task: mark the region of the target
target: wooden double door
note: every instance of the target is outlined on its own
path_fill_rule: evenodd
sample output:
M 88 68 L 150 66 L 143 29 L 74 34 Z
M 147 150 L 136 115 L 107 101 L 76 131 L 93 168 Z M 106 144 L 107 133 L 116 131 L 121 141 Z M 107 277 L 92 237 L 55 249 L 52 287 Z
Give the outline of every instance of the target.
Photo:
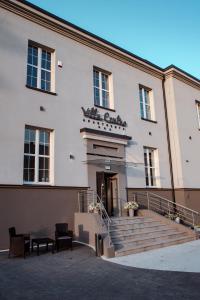
M 118 212 L 118 181 L 117 174 L 115 173 L 101 172 L 97 172 L 96 175 L 96 179 L 97 193 L 102 200 L 106 210 L 109 216 L 117 216 Z

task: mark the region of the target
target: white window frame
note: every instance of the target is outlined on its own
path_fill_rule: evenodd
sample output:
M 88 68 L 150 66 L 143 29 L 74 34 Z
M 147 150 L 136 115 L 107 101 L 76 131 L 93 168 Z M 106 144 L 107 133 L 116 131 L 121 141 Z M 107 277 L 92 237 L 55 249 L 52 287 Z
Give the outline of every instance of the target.
M 196 107 L 197 111 L 198 123 L 198 127 L 200 130 L 200 102 L 196 100 Z
M 155 113 L 153 107 L 153 93 L 151 89 L 143 86 L 141 85 L 139 85 L 139 90 L 140 104 L 140 106 L 142 102 L 143 111 L 143 115 L 142 116 L 142 112 L 140 107 L 140 112 L 141 118 L 152 121 L 155 121 Z M 148 117 L 147 112 L 146 106 L 150 107 L 149 108 L 150 114 L 150 118 Z M 147 92 L 147 96 L 148 96 L 149 103 L 146 102 L 145 95 L 145 91 Z M 141 95 L 142 93 L 142 98 L 141 100 Z M 140 92 L 141 90 L 141 93 Z
M 99 90 L 99 97 L 100 103 L 98 104 L 95 103 L 95 93 L 94 96 L 94 105 L 99 106 L 106 109 L 111 109 L 111 74 L 108 72 L 101 70 L 96 67 L 94 67 L 93 70 L 93 92 L 94 94 L 94 90 L 97 89 Z M 108 84 L 108 88 L 107 90 L 102 88 L 102 75 L 103 75 L 107 76 L 108 80 L 107 82 Z M 102 93 L 104 90 L 107 94 L 108 92 L 108 106 L 104 106 L 103 103 L 103 98 Z M 94 85 L 94 72 L 98 72 L 99 76 L 99 87 Z
M 27 181 L 23 180 L 24 184 L 28 184 L 47 185 L 52 185 L 53 183 L 53 176 L 52 172 L 53 166 L 53 151 L 52 142 L 53 136 L 52 138 L 53 133 L 52 130 L 40 128 L 30 127 L 31 126 L 26 126 L 25 129 L 30 129 L 35 131 L 35 154 L 25 153 L 24 151 L 24 156 L 26 155 L 35 157 L 35 164 L 34 181 Z M 39 158 L 41 157 L 45 157 L 49 158 L 49 180 L 50 181 L 46 182 L 39 181 Z M 39 154 L 39 137 L 40 131 L 47 131 L 49 134 L 49 155 L 43 155 Z M 23 167 L 23 174 L 24 172 L 24 165 Z M 24 139 L 24 145 L 25 143 L 25 137 Z
M 158 153 L 157 149 L 149 147 L 144 146 L 143 148 L 143 152 L 147 154 L 147 165 L 145 165 L 145 160 L 144 158 L 145 180 L 145 184 L 147 188 L 157 188 L 158 186 L 158 181 L 157 177 L 158 169 L 157 171 L 158 159 Z M 153 186 L 151 183 L 151 174 L 150 170 L 153 169 L 154 169 L 154 174 L 155 174 L 153 178 L 154 184 Z M 152 166 L 150 166 L 150 152 L 153 153 L 153 159 L 154 165 Z M 148 180 L 148 186 L 146 183 L 146 170 L 147 168 Z M 153 172 L 152 173 L 153 175 Z
M 54 52 L 49 50 L 44 47 L 41 46 L 41 47 L 36 44 L 29 43 L 28 46 L 37 48 L 38 49 L 37 66 L 28 63 L 28 53 L 27 56 L 27 69 L 29 64 L 31 67 L 35 67 L 37 70 L 37 87 L 33 87 L 28 85 L 28 82 L 27 85 L 29 87 L 36 88 L 41 90 L 45 92 L 55 92 L 55 81 L 54 68 L 53 68 L 55 57 Z M 43 70 L 50 73 L 50 91 L 41 88 L 41 76 L 42 70 Z M 43 68 L 42 67 L 42 50 L 49 52 L 51 55 L 51 61 L 50 70 Z M 26 79 L 27 81 L 27 78 Z

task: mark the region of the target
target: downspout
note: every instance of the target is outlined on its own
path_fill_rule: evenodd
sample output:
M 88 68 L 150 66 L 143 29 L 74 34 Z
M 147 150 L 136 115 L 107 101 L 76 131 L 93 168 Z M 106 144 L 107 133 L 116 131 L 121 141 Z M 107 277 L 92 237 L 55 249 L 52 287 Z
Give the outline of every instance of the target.
M 165 83 L 165 74 L 162 80 L 162 88 L 163 92 L 164 108 L 165 113 L 166 131 L 167 135 L 168 153 L 169 157 L 170 175 L 171 179 L 172 195 L 172 199 L 174 203 L 176 202 L 175 197 L 174 179 L 172 163 L 171 145 L 170 141 L 169 128 L 168 116 L 166 100 Z

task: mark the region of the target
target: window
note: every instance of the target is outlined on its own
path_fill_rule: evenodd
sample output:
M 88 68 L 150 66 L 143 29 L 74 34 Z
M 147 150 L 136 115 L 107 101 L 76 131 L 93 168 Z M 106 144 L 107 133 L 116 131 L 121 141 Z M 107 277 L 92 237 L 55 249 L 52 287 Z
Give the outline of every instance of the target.
M 150 187 L 154 187 L 157 185 L 156 182 L 156 175 L 155 159 L 156 149 L 155 149 L 144 147 L 144 160 L 145 172 L 146 186 Z
M 109 77 L 108 73 L 104 73 L 104 72 L 97 70 L 99 69 L 94 68 L 93 73 L 93 77 L 94 95 L 94 104 L 105 108 L 110 108 L 110 102 L 109 85 Z
M 152 104 L 150 103 L 152 102 L 151 95 L 151 90 L 147 88 L 140 86 L 139 90 L 140 98 L 140 107 L 141 117 L 148 120 L 153 120 Z
M 196 101 L 197 109 L 198 123 L 200 129 L 200 102 Z
M 50 183 L 50 131 L 42 129 L 35 129 L 27 127 L 25 129 L 24 152 L 24 182 L 33 183 Z
M 34 88 L 37 88 L 46 91 L 51 92 L 52 90 L 52 76 L 51 72 L 52 68 L 52 52 L 46 50 L 36 46 L 29 44 L 28 48 L 27 67 L 27 86 Z

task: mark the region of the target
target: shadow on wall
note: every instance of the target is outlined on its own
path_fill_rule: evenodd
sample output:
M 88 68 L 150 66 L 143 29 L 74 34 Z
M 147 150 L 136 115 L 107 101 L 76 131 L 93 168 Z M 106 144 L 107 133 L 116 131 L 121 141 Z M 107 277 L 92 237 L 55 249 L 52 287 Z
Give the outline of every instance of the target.
M 77 239 L 78 240 L 87 244 L 89 244 L 90 240 L 89 242 L 89 233 L 88 231 L 84 231 L 84 228 L 83 224 L 79 224 L 78 227 L 78 236 L 76 237 Z

